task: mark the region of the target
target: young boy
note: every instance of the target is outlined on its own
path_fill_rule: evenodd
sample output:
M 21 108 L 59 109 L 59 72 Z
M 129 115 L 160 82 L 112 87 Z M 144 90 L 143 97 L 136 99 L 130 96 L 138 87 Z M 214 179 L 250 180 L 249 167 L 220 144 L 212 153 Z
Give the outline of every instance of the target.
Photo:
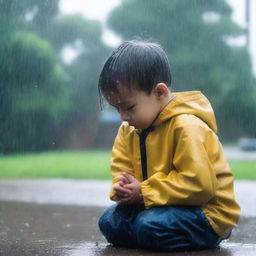
M 233 177 L 228 164 L 221 145 L 216 134 L 217 128 L 214 114 L 211 105 L 204 95 L 198 91 L 175 93 L 170 92 L 171 78 L 169 64 L 166 54 L 158 44 L 141 41 L 128 41 L 121 44 L 112 54 L 105 63 L 99 79 L 99 91 L 111 105 L 117 109 L 123 122 L 119 130 L 113 146 L 111 166 L 111 171 L 114 177 L 110 195 L 111 199 L 118 203 L 105 210 L 99 221 L 99 227 L 108 242 L 116 246 L 131 247 L 165 251 L 213 248 L 230 235 L 232 229 L 238 222 L 240 209 L 234 198 L 233 187 Z

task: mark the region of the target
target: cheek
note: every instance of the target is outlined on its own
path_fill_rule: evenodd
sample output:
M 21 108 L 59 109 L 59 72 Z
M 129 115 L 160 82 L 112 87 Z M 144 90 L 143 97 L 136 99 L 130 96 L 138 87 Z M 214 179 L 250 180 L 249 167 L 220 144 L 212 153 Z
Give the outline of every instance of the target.
M 145 107 L 141 109 L 139 115 L 138 115 L 143 122 L 149 122 L 149 123 L 153 122 L 157 115 L 158 115 L 159 111 L 159 109 L 153 104 L 149 104 L 151 105 L 146 105 Z
M 138 113 L 136 117 L 142 121 L 146 121 L 151 118 L 151 113 L 150 109 L 146 108 L 145 109 L 141 109 L 139 113 Z

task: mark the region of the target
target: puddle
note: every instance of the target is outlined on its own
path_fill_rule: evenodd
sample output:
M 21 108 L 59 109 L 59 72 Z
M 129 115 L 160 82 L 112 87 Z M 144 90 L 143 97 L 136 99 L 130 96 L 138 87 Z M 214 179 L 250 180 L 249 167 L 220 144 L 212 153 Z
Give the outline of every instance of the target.
M 228 248 L 244 248 L 255 249 L 256 251 L 256 244 L 251 244 L 235 243 L 223 242 L 222 245 L 223 247 Z
M 83 243 L 80 243 L 75 245 L 65 246 L 60 246 L 56 247 L 57 250 L 61 250 L 64 254 L 66 256 L 94 256 L 105 255 L 109 255 L 111 254 L 106 254 L 106 249 L 110 248 L 107 243 L 87 242 Z M 118 253 L 114 255 L 122 255 Z
M 256 256 L 256 235 L 255 230 L 256 222 L 256 218 L 241 218 L 238 227 L 233 231 L 232 235 L 228 241 L 222 243 L 220 247 L 214 250 L 196 251 L 190 252 L 160 253 L 131 249 L 115 248 L 108 245 L 98 229 L 97 221 L 104 208 L 92 207 L 53 205 L 46 205 L 16 202 L 0 202 L 0 256 L 68 256 L 167 256 L 248 256 Z
M 129 255 L 136 256 L 150 256 L 148 255 L 170 256 L 170 252 L 159 252 L 161 253 L 155 252 L 147 251 L 136 249 L 131 249 L 115 248 L 105 243 L 86 242 L 84 243 L 74 244 L 71 246 L 60 246 L 55 249 L 62 250 L 65 256 L 125 256 Z M 246 255 L 247 256 L 255 256 L 256 248 L 256 244 L 249 244 L 235 243 L 223 242 L 219 248 L 212 250 L 195 251 L 187 252 L 172 252 L 171 255 L 174 256 L 242 256 Z

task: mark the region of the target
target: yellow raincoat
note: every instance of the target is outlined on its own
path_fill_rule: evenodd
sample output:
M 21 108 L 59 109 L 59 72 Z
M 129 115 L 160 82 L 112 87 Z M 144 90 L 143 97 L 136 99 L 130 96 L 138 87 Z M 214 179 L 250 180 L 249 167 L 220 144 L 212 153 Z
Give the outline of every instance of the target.
M 240 208 L 234 199 L 233 184 L 233 177 L 222 147 L 216 134 L 217 127 L 212 107 L 206 97 L 199 91 L 175 93 L 175 97 L 160 113 L 146 139 L 146 151 L 147 179 L 143 181 L 141 157 L 140 144 L 140 135 L 141 131 L 129 126 L 125 121 L 121 126 L 115 140 L 112 152 L 111 171 L 114 177 L 113 184 L 118 181 L 118 175 L 123 172 L 129 173 L 141 182 L 141 188 L 145 206 L 147 208 L 169 205 L 199 206 L 205 214 L 211 225 L 217 234 L 224 238 L 228 235 L 231 229 L 237 224 L 240 213 Z M 110 197 L 112 200 L 115 195 L 113 189 L 111 189 Z

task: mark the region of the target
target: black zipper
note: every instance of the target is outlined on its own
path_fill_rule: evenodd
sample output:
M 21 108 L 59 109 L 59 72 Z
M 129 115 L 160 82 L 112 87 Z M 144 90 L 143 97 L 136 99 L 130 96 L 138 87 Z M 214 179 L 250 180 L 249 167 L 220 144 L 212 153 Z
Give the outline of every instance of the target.
M 152 129 L 152 127 L 150 127 L 144 130 L 139 134 L 140 138 L 140 147 L 141 159 L 141 163 L 143 178 L 143 180 L 146 180 L 148 178 L 147 171 L 147 161 L 146 144 L 146 139 L 149 133 Z

